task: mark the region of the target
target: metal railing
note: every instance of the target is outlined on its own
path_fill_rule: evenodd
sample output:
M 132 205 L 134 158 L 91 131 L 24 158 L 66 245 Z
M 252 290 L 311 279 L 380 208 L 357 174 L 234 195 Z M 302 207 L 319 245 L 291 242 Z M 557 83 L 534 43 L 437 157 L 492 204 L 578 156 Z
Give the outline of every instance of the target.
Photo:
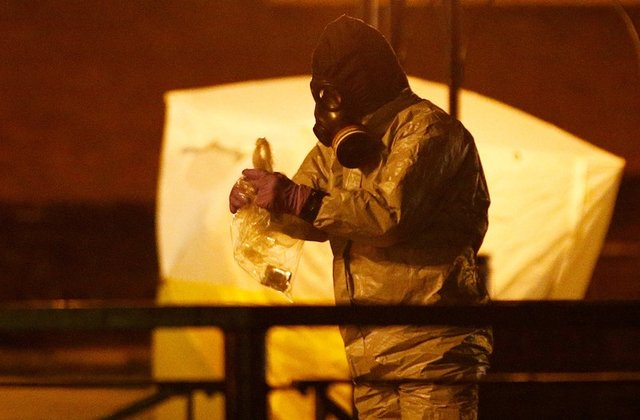
M 636 329 L 640 326 L 640 302 L 529 301 L 507 302 L 501 301 L 482 306 L 211 306 L 163 306 L 134 304 L 110 305 L 65 301 L 64 305 L 51 306 L 37 305 L 0 305 L 0 332 L 71 331 L 97 331 L 149 330 L 165 327 L 218 327 L 224 334 L 225 380 L 217 382 L 154 383 L 158 386 L 157 394 L 109 418 L 118 418 L 161 401 L 172 395 L 189 394 L 195 389 L 225 393 L 225 411 L 227 419 L 266 419 L 268 387 L 266 380 L 265 337 L 268 330 L 275 326 L 376 325 L 436 325 L 441 324 L 467 326 L 489 325 L 513 329 L 540 330 L 559 328 L 591 329 L 627 328 Z M 320 390 L 326 383 L 302 384 Z M 631 371 L 631 380 L 639 380 L 638 376 Z

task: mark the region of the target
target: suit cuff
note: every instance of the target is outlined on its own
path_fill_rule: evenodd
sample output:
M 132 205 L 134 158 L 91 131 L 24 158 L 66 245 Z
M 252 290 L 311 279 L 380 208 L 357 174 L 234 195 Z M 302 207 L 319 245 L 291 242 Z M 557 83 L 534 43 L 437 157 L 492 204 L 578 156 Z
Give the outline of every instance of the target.
M 321 207 L 323 198 L 328 194 L 325 192 L 320 190 L 312 189 L 310 194 L 303 207 L 299 217 L 308 222 L 313 223 L 317 216 Z

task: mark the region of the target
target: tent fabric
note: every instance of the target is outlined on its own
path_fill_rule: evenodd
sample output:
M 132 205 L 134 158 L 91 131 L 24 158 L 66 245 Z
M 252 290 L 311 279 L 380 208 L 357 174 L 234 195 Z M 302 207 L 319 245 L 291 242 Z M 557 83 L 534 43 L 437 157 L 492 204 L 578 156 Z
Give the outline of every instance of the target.
M 288 300 L 281 294 L 260 285 L 234 261 L 230 231 L 232 217 L 228 209 L 228 192 L 243 168 L 251 166 L 251 158 L 256 138 L 266 137 L 271 144 L 275 169 L 291 177 L 317 139 L 313 135 L 313 100 L 309 91 L 309 75 L 295 77 L 252 81 L 228 85 L 167 92 L 166 97 L 166 114 L 157 205 L 157 239 L 162 282 L 158 298 L 160 304 L 287 304 Z M 462 91 L 460 119 L 474 136 L 483 164 L 492 201 L 489 211 L 489 229 L 479 253 L 489 258 L 489 290 L 493 300 L 548 299 L 580 299 L 584 296 L 607 231 L 624 165 L 623 160 L 533 116 L 473 92 Z M 325 339 L 336 345 L 329 350 L 319 341 L 310 340 L 304 328 L 270 342 L 270 380 L 283 381 L 318 372 L 317 366 L 310 368 L 303 358 L 290 358 L 288 350 L 296 343 L 295 353 L 321 354 L 329 361 L 331 375 L 346 377 L 347 371 L 342 348 L 334 330 L 326 331 Z M 297 273 L 293 280 L 292 301 L 297 304 L 332 304 L 331 254 L 327 243 L 305 243 Z M 410 85 L 417 94 L 441 106 L 447 102 L 447 86 L 411 77 Z M 161 354 L 175 350 L 166 349 L 160 337 L 154 351 L 163 362 L 153 366 L 160 377 L 166 372 L 180 373 L 179 367 L 171 366 Z M 197 336 L 191 335 L 192 346 L 196 347 Z

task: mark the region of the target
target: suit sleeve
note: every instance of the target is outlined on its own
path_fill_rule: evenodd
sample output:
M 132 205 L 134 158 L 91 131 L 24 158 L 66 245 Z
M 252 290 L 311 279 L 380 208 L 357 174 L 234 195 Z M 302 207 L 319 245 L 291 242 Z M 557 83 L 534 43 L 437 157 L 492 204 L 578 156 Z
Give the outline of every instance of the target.
M 471 145 L 466 139 L 462 125 L 454 120 L 443 119 L 429 122 L 411 121 L 398 129 L 384 166 L 370 187 L 350 190 L 335 187 L 328 190 L 329 195 L 324 199 L 314 223 L 315 227 L 331 235 L 336 235 L 355 241 L 365 241 L 375 246 L 392 246 L 411 237 L 412 232 L 427 228 L 435 215 L 446 202 L 447 189 L 455 183 L 455 177 Z

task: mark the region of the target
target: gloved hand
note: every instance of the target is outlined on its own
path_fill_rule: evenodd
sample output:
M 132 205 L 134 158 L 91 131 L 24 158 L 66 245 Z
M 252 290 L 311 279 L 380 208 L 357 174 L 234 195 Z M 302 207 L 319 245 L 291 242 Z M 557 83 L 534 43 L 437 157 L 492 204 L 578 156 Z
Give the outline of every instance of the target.
M 298 185 L 282 174 L 277 172 L 273 173 L 258 169 L 245 169 L 242 173 L 245 179 L 252 184 L 256 191 L 255 204 L 271 212 L 292 214 L 299 217 L 314 189 L 304 185 Z
M 235 214 L 240 208 L 250 204 L 255 193 L 251 184 L 243 178 L 241 176 L 235 183 L 231 190 L 229 197 L 229 206 L 231 213 Z
M 245 169 L 242 177 L 234 184 L 229 197 L 229 205 L 231 213 L 236 213 L 240 208 L 253 202 L 258 206 L 274 212 L 288 213 L 300 217 L 309 222 L 313 221 L 317 215 L 323 198 L 327 193 L 302 185 L 298 185 L 279 172 L 273 173 L 259 169 Z

